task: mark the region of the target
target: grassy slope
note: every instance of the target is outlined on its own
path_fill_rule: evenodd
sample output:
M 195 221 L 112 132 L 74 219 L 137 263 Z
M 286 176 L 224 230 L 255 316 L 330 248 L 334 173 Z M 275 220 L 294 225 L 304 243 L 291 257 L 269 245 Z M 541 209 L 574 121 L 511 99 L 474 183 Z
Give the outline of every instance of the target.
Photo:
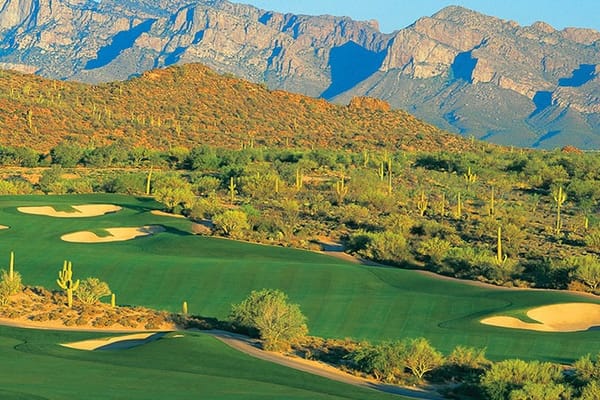
M 186 399 L 195 398 L 228 399 L 238 398 L 251 399 L 398 399 L 399 397 L 358 388 L 311 375 L 252 358 L 228 347 L 210 336 L 198 333 L 186 333 L 184 338 L 172 338 L 168 335 L 159 341 L 128 350 L 88 352 L 63 348 L 55 344 L 93 336 L 89 334 L 12 329 L 0 327 L 0 359 L 11 361 L 0 363 L 0 396 L 3 400 L 24 399 L 70 399 L 74 398 L 97 399 Z
M 600 339 L 596 332 L 564 333 L 546 333 L 512 330 L 484 326 L 476 322 L 485 315 L 553 303 L 573 301 L 592 301 L 569 293 L 493 290 L 429 278 L 411 271 L 353 265 L 320 254 L 275 247 L 259 246 L 219 239 L 195 237 L 186 233 L 189 221 L 151 215 L 146 211 L 156 203 L 122 196 L 95 195 L 74 197 L 3 197 L 0 210 L 0 223 L 13 228 L 0 232 L 0 239 L 6 259 L 10 249 L 16 250 L 16 267 L 23 275 L 26 283 L 55 287 L 54 280 L 64 258 L 72 260 L 76 277 L 96 276 L 109 282 L 120 304 L 138 304 L 177 311 L 183 299 L 189 302 L 191 313 L 226 319 L 231 303 L 238 302 L 251 290 L 266 287 L 283 289 L 307 314 L 312 334 L 327 337 L 349 337 L 379 340 L 424 336 L 446 353 L 458 344 L 487 347 L 491 358 L 514 357 L 544 359 L 568 362 L 586 353 L 600 351 Z M 60 234 L 95 227 L 134 226 L 162 222 L 169 230 L 154 237 L 113 244 L 68 244 L 59 240 Z M 127 207 L 122 212 L 102 217 L 78 219 L 60 219 L 20 214 L 15 208 L 20 205 L 83 204 L 89 202 L 116 203 Z

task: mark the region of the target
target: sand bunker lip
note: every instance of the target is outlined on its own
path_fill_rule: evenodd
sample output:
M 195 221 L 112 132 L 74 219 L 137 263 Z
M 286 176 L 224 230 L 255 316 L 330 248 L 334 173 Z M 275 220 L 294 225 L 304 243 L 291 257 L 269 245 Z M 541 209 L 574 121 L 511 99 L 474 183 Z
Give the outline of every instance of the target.
M 586 331 L 592 328 L 600 326 L 600 304 L 586 303 L 563 303 L 534 308 L 527 312 L 527 316 L 540 323 L 524 322 L 514 317 L 504 316 L 494 316 L 479 321 L 484 324 L 506 328 L 523 329 L 546 332 L 569 332 Z
M 62 218 L 72 218 L 93 217 L 105 215 L 105 214 L 120 211 L 122 207 L 110 204 L 89 204 L 85 205 L 76 205 L 70 206 L 75 210 L 71 212 L 57 211 L 51 206 L 27 207 L 18 207 L 17 210 L 22 213 Z
M 98 350 L 120 350 L 127 349 L 139 346 L 161 338 L 166 332 L 151 332 L 149 333 L 139 333 L 114 337 L 107 337 L 68 343 L 61 344 L 61 346 L 81 350 L 93 351 Z
M 157 225 L 148 225 L 140 227 L 126 227 L 108 228 L 104 229 L 110 234 L 107 236 L 99 236 L 95 233 L 90 231 L 82 231 L 70 233 L 61 236 L 61 240 L 74 243 L 102 243 L 124 241 L 151 235 L 165 231 L 164 227 Z

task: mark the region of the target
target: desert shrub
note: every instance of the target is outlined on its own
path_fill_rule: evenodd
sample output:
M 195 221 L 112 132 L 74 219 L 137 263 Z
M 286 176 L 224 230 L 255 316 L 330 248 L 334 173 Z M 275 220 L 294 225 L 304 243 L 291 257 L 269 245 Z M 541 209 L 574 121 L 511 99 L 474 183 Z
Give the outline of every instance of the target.
M 584 236 L 584 241 L 587 247 L 595 251 L 600 252 L 600 229 L 594 229 L 589 231 L 589 233 Z
M 87 305 L 95 304 L 103 297 L 108 296 L 112 293 L 107 283 L 99 280 L 98 278 L 89 277 L 81 281 L 79 286 L 75 292 L 76 297 L 83 303 Z
M 555 395 L 559 395 L 567 390 L 564 386 L 560 384 L 563 378 L 561 367 L 555 364 L 537 362 L 539 361 L 527 362 L 515 359 L 495 363 L 484 375 L 481 380 L 481 385 L 491 400 L 522 399 L 561 399 Z M 535 397 L 525 397 L 534 392 L 540 392 L 545 386 L 548 390 L 541 393 L 551 397 L 539 397 L 536 393 Z
M 354 235 L 350 239 L 350 243 L 349 248 L 356 252 L 363 257 L 378 261 L 398 264 L 406 261 L 410 256 L 406 239 L 402 234 L 390 232 L 360 232 Z
M 389 382 L 395 382 L 402 378 L 405 367 L 403 356 L 405 349 L 404 343 L 400 341 L 385 342 L 375 345 L 368 343 L 362 343 L 352 352 L 346 357 L 353 363 L 354 367 L 360 371 L 373 375 L 378 380 Z
M 451 243 L 443 239 L 436 237 L 432 237 L 419 242 L 416 250 L 419 255 L 427 262 L 431 264 L 440 265 L 447 255 L 451 247 Z
M 3 292 L 7 294 L 7 296 L 11 296 L 18 293 L 23 289 L 22 280 L 20 273 L 14 270 L 11 277 L 9 271 L 4 270 L 0 270 L 0 292 Z
M 306 317 L 302 314 L 298 305 L 288 303 L 287 295 L 279 290 L 269 289 L 263 289 L 259 291 L 252 291 L 248 297 L 240 303 L 232 306 L 230 317 L 233 323 L 251 330 L 255 330 L 264 343 L 264 348 L 268 350 L 282 350 L 288 348 L 290 344 L 305 336 L 308 332 Z
M 226 236 L 237 237 L 245 230 L 249 229 L 250 227 L 247 216 L 243 211 L 237 210 L 227 210 L 222 213 L 215 215 L 213 219 L 213 222 Z

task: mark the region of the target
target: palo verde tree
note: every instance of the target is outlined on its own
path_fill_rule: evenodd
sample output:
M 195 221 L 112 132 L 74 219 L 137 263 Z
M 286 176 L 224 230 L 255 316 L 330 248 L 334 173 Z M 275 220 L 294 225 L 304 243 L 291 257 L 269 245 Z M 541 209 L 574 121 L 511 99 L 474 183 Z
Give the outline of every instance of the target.
M 83 280 L 75 291 L 76 297 L 83 303 L 87 305 L 91 305 L 96 303 L 103 297 L 109 296 L 112 293 L 107 283 L 99 280 L 98 278 L 90 277 Z
M 285 350 L 289 345 L 305 336 L 308 332 L 305 317 L 297 304 L 290 304 L 286 294 L 279 290 L 273 289 L 263 289 L 258 291 L 252 291 L 248 297 L 240 303 L 232 306 L 230 317 L 233 323 L 251 330 L 255 330 L 263 341 L 263 345 L 266 350 Z

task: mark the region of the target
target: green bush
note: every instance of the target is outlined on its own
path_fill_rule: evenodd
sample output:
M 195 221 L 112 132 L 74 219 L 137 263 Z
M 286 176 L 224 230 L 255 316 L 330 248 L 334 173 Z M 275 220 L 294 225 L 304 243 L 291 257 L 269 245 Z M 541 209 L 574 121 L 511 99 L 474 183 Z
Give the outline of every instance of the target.
M 285 350 L 293 343 L 302 338 L 309 332 L 306 323 L 306 317 L 302 314 L 298 305 L 288 303 L 287 295 L 279 290 L 273 289 L 263 289 L 258 291 L 252 291 L 248 297 L 239 304 L 232 305 L 230 317 L 233 323 L 248 329 L 256 331 L 261 339 L 266 350 Z

